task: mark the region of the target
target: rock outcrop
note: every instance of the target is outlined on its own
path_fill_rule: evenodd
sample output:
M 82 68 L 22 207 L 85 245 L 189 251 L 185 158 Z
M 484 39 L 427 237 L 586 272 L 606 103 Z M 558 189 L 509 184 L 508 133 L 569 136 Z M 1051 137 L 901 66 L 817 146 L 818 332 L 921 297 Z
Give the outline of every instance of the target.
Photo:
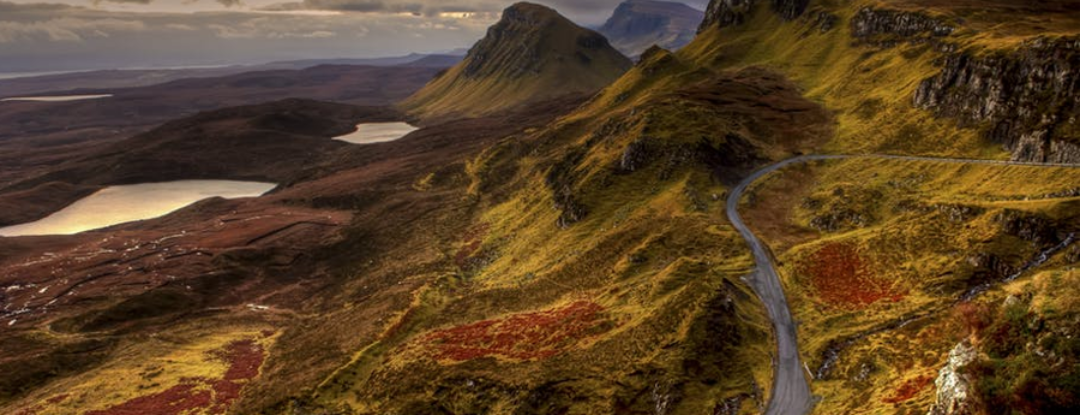
M 933 18 L 922 13 L 889 10 L 866 7 L 859 10 L 851 20 L 852 36 L 859 38 L 867 38 L 879 35 L 892 35 L 906 38 L 925 35 L 936 37 L 948 36 L 955 30 L 952 26 L 939 19 Z
M 972 392 L 969 378 L 961 372 L 961 368 L 974 361 L 977 356 L 977 351 L 970 345 L 965 342 L 957 345 L 950 353 L 946 366 L 940 370 L 939 375 L 935 383 L 937 390 L 936 401 L 926 415 L 964 415 L 973 414 Z
M 993 220 L 1001 226 L 1002 231 L 1008 234 L 1030 242 L 1043 248 L 1058 244 L 1067 237 L 1067 226 L 1056 222 L 1048 217 L 1040 214 L 1027 212 L 1011 209 L 1006 209 L 994 216 Z
M 772 10 L 778 14 L 783 18 L 787 20 L 793 20 L 801 16 L 806 10 L 811 0 L 771 0 Z
M 714 26 L 723 27 L 743 24 L 759 0 L 712 0 L 708 6 L 699 32 Z M 773 11 L 785 20 L 794 20 L 802 16 L 809 6 L 810 0 L 770 0 L 770 6 Z
M 751 10 L 754 4 L 754 0 L 712 0 L 709 4 L 706 10 L 705 16 L 699 29 L 699 32 L 703 31 L 714 26 L 723 27 L 742 24 Z
M 959 119 L 962 125 L 985 126 L 987 136 L 1013 153 L 1013 160 L 1039 162 L 1080 163 L 1080 107 L 1076 99 L 1080 91 L 1080 37 L 1054 39 L 1042 38 L 1027 42 L 1011 53 L 999 52 L 984 56 L 976 56 L 969 52 L 951 54 L 941 61 L 941 73 L 922 82 L 914 95 L 914 106 L 932 111 L 939 116 Z
M 704 13 L 682 3 L 648 0 L 627 0 L 619 5 L 613 14 L 598 31 L 609 39 L 614 47 L 628 56 L 638 56 L 654 45 L 671 50 L 676 50 L 693 40 L 698 26 L 704 18 Z

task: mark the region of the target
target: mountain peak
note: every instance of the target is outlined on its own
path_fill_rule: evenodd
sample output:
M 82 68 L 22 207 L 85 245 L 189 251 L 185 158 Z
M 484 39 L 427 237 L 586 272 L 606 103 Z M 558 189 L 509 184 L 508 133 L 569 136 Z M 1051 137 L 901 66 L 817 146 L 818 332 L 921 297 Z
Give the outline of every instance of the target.
M 692 40 L 704 16 L 704 12 L 693 8 L 682 3 L 651 0 L 627 0 L 620 4 L 599 31 L 609 38 L 615 47 L 625 54 L 636 57 L 654 44 L 672 50 L 680 48 Z
M 587 60 L 588 54 L 576 49 L 597 50 L 610 46 L 607 39 L 595 32 L 579 27 L 549 7 L 521 1 L 505 9 L 499 22 L 489 28 L 487 35 L 472 48 L 467 55 L 464 76 L 471 78 L 480 78 L 500 73 L 513 77 L 517 77 L 539 72 L 547 59 L 563 55 L 574 55 Z
M 543 5 L 526 2 L 518 2 L 506 8 L 503 13 L 502 17 L 502 21 L 507 22 L 534 22 L 546 19 L 554 19 L 563 17 L 558 12 L 551 8 Z
M 404 103 L 403 107 L 416 115 L 441 117 L 451 114 L 471 116 L 504 109 L 527 102 L 551 98 L 556 94 L 591 93 L 609 84 L 631 66 L 631 61 L 612 47 L 603 35 L 578 26 L 551 8 L 531 3 L 518 3 L 506 8 L 499 22 L 488 29 L 486 36 L 470 49 L 463 62 L 432 82 Z

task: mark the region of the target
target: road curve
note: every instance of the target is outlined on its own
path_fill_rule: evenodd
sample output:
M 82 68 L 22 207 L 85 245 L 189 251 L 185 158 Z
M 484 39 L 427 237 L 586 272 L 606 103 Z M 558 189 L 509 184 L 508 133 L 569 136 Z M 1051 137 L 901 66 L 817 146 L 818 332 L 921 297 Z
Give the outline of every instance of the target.
M 784 160 L 758 170 L 739 183 L 731 192 L 727 200 L 726 213 L 733 226 L 747 242 L 753 254 L 756 267 L 747 278 L 748 282 L 764 304 L 773 323 L 777 345 L 777 357 L 775 361 L 773 386 L 765 415 L 801 415 L 811 412 L 812 400 L 808 382 L 797 350 L 796 328 L 780 280 L 768 251 L 763 244 L 748 228 L 739 214 L 738 207 L 740 199 L 751 184 L 770 173 L 790 165 L 820 160 L 855 158 L 869 158 L 956 163 L 1013 166 L 1062 167 L 1079 168 L 1080 164 L 1057 164 L 984 160 L 882 155 L 805 155 Z

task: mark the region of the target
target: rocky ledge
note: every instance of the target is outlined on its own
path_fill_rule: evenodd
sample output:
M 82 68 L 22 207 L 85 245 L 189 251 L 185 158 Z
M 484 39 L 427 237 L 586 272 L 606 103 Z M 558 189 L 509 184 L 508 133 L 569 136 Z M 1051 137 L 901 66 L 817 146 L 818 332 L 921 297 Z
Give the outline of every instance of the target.
M 1013 160 L 1060 163 L 1080 163 L 1080 107 L 1075 100 L 1080 90 L 1080 37 L 1041 38 L 1026 42 L 1015 50 L 1007 53 L 1003 51 L 980 56 L 967 52 L 946 55 L 940 63 L 942 70 L 939 74 L 922 82 L 914 95 L 914 106 L 932 111 L 939 116 L 959 119 L 962 125 L 984 127 L 988 137 L 1013 153 Z
M 700 27 L 699 32 L 714 26 L 724 27 L 743 24 L 759 0 L 712 0 L 707 7 L 705 17 Z M 809 6 L 810 0 L 770 0 L 772 10 L 786 20 L 793 20 L 801 16 Z
M 936 37 L 948 36 L 954 31 L 954 27 L 943 21 L 918 12 L 896 11 L 866 7 L 859 10 L 851 20 L 852 36 L 858 39 L 864 39 L 882 35 L 906 38 L 927 36 Z

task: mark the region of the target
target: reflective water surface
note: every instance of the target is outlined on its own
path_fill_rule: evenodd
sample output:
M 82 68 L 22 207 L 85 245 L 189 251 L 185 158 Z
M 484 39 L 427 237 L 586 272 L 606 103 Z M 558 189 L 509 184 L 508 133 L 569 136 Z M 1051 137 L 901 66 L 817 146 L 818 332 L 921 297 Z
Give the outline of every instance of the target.
M 78 95 L 56 96 L 38 96 L 16 97 L 12 97 L 0 99 L 0 101 L 25 101 L 48 102 L 60 102 L 84 100 L 105 98 L 112 97 L 111 93 L 102 95 Z
M 392 122 L 390 123 L 373 123 L 359 124 L 355 132 L 342 136 L 334 137 L 335 140 L 343 141 L 355 144 L 368 144 L 394 141 L 401 138 L 410 133 L 419 129 L 405 122 Z
M 236 198 L 260 196 L 277 186 L 271 183 L 211 180 L 188 180 L 171 182 L 113 186 L 100 190 L 45 218 L 34 222 L 0 228 L 0 236 L 59 235 L 67 235 L 133 221 L 159 217 L 201 200 L 212 197 Z

